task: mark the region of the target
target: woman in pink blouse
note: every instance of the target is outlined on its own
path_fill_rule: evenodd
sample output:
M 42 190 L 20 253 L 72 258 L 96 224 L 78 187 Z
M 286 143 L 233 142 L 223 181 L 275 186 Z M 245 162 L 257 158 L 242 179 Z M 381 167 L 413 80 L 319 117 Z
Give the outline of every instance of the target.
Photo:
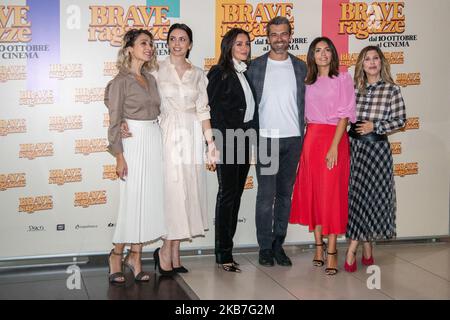
M 309 48 L 307 58 L 308 71 L 306 80 L 305 113 L 307 128 L 293 195 L 290 222 L 309 226 L 309 231 L 314 231 L 316 250 L 313 265 L 320 267 L 324 265 L 324 249 L 323 236 L 328 237 L 328 257 L 325 271 L 327 275 L 334 275 L 338 272 L 336 242 L 337 236 L 346 232 L 348 216 L 348 190 L 350 161 L 349 156 L 349 143 L 346 131 L 348 121 L 355 122 L 355 97 L 352 77 L 347 73 L 338 73 L 339 61 L 336 49 L 331 40 L 324 37 L 314 39 Z

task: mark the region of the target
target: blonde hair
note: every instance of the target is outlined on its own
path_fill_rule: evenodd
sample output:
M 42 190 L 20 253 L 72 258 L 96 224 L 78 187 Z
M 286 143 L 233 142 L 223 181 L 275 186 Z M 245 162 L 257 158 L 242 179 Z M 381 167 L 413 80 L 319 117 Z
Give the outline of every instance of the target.
M 357 59 L 355 70 L 354 78 L 355 86 L 358 90 L 359 93 L 364 94 L 366 93 L 366 89 L 367 77 L 366 73 L 364 72 L 363 63 L 366 56 L 369 51 L 376 51 L 380 58 L 381 62 L 381 73 L 380 71 L 381 78 L 384 82 L 389 83 L 395 85 L 395 83 L 391 75 L 390 69 L 390 65 L 380 48 L 376 46 L 367 46 L 361 51 Z
M 149 36 L 151 40 L 152 44 L 153 52 L 152 57 L 150 61 L 144 63 L 142 69 L 147 72 L 151 72 L 158 69 L 157 59 L 156 54 L 156 48 L 154 44 L 154 38 L 152 34 L 148 30 L 142 29 L 131 29 L 125 34 L 123 39 L 121 48 L 118 53 L 118 57 L 117 59 L 116 66 L 118 70 L 130 70 L 131 66 L 132 57 L 129 51 L 128 47 L 133 47 L 137 38 L 141 34 L 145 34 Z

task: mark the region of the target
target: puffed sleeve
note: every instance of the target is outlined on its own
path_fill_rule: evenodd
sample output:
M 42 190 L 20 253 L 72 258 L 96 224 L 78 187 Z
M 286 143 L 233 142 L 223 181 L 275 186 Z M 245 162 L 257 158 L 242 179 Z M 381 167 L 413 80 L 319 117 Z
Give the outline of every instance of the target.
M 356 99 L 353 81 L 349 73 L 345 72 L 340 75 L 339 79 L 340 83 L 339 91 L 339 104 L 337 112 L 337 116 L 341 119 L 345 118 L 349 118 L 349 122 L 356 123 Z
M 120 127 L 123 116 L 123 106 L 125 98 L 125 80 L 117 78 L 109 82 L 105 90 L 105 95 L 104 102 L 107 107 L 109 112 L 110 124 L 108 130 L 108 139 L 109 143 L 108 150 L 114 156 L 119 153 L 123 152 L 122 137 L 121 139 Z
M 199 121 L 201 121 L 210 119 L 210 108 L 208 104 L 208 97 L 207 90 L 208 80 L 205 74 L 202 70 L 199 70 L 200 74 L 199 80 L 198 81 L 197 90 L 199 90 L 199 94 L 196 101 L 195 102 L 196 110 Z
M 401 92 L 400 87 L 394 86 L 390 99 L 389 104 L 389 113 L 388 120 L 374 122 L 374 129 L 377 134 L 382 134 L 389 133 L 393 131 L 401 128 L 405 125 L 406 119 L 406 115 L 405 104 Z

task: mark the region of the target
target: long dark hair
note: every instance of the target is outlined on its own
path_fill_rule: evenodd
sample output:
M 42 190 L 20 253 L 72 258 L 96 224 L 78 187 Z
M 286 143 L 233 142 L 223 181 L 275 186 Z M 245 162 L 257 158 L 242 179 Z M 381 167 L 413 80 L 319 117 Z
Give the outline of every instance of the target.
M 232 28 L 225 34 L 221 42 L 221 53 L 219 58 L 218 65 L 222 66 L 225 72 L 225 74 L 229 74 L 235 71 L 232 53 L 232 49 L 238 35 L 241 34 L 245 34 L 250 42 L 250 37 L 248 32 L 240 28 Z M 250 51 L 246 61 L 244 61 L 248 66 L 251 56 Z
M 191 44 L 193 43 L 193 33 L 190 27 L 189 28 L 186 24 L 180 23 L 175 23 L 174 25 L 173 23 L 169 29 L 169 31 L 167 37 L 167 45 L 169 42 L 170 36 L 173 31 L 177 29 L 179 29 L 184 30 L 187 34 Z M 189 48 L 186 54 L 186 58 L 189 58 L 190 51 Z
M 317 79 L 318 75 L 318 68 L 315 61 L 315 53 L 316 45 L 320 42 L 325 42 L 329 47 L 331 49 L 332 55 L 329 73 L 328 76 L 331 78 L 339 75 L 339 59 L 336 48 L 333 43 L 329 38 L 325 37 L 319 37 L 314 39 L 309 47 L 307 57 L 307 74 L 305 82 L 306 84 L 310 85 L 315 83 Z

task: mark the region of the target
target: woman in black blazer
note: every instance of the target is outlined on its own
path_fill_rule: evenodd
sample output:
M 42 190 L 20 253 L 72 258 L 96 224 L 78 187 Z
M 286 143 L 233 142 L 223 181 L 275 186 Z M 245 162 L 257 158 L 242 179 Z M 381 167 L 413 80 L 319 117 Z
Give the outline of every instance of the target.
M 247 79 L 246 71 L 247 65 L 250 60 L 250 38 L 248 33 L 242 29 L 234 28 L 226 33 L 221 42 L 221 53 L 218 64 L 212 67 L 208 75 L 209 82 L 207 89 L 209 100 L 212 127 L 214 131 L 215 144 L 220 153 L 220 160 L 217 165 L 217 174 L 219 187 L 217 197 L 215 215 L 215 249 L 216 261 L 223 270 L 230 272 L 241 272 L 238 263 L 234 261 L 232 253 L 233 247 L 233 239 L 236 229 L 241 198 L 250 166 L 252 145 L 256 145 L 258 122 L 257 107 L 255 103 L 254 90 Z

